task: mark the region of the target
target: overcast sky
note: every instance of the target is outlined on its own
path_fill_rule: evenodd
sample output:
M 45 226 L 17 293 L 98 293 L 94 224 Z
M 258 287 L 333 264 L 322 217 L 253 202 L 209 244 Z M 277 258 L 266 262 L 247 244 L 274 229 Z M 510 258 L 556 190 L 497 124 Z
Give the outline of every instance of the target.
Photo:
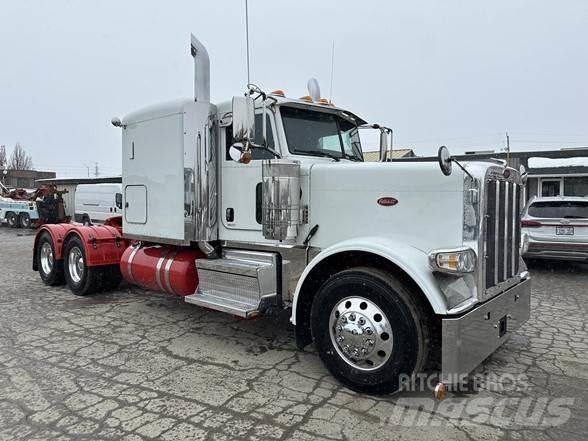
M 396 147 L 412 147 L 418 155 L 434 154 L 439 145 L 445 144 L 455 153 L 472 150 L 503 148 L 508 129 L 512 151 L 588 145 L 588 4 L 587 0 L 401 1 L 291 1 L 249 0 L 252 81 L 269 91 L 280 87 L 293 97 L 305 96 L 308 77 L 318 78 L 324 96 L 329 94 L 332 47 L 335 42 L 333 101 L 369 120 L 394 127 Z M 211 58 L 211 100 L 225 100 L 244 91 L 246 76 L 243 1 L 216 0 L 200 1 L 95 1 L 25 1 L 3 1 L 0 10 L 0 145 L 20 142 L 33 157 L 35 167 L 57 171 L 60 176 L 82 176 L 98 162 L 101 175 L 120 173 L 120 130 L 110 125 L 110 119 L 151 103 L 193 95 L 192 59 L 189 54 L 189 35 L 192 31 L 206 46 Z

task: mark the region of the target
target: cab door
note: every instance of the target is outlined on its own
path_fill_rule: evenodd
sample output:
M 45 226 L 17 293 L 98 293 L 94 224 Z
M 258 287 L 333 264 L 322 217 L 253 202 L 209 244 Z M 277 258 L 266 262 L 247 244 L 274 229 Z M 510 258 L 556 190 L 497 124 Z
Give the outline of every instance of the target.
M 261 192 L 262 172 L 261 165 L 263 160 L 275 157 L 265 149 L 252 149 L 252 161 L 248 164 L 243 164 L 233 161 L 229 155 L 229 149 L 232 143 L 232 125 L 224 128 L 225 132 L 224 143 L 221 147 L 220 157 L 221 169 L 221 210 L 220 215 L 224 232 L 220 232 L 223 240 L 237 240 L 258 241 L 263 240 L 261 221 Z M 275 136 L 275 127 L 273 115 L 269 113 L 266 116 L 266 138 L 269 146 L 279 151 Z M 256 114 L 255 123 L 255 144 L 262 144 L 262 114 Z

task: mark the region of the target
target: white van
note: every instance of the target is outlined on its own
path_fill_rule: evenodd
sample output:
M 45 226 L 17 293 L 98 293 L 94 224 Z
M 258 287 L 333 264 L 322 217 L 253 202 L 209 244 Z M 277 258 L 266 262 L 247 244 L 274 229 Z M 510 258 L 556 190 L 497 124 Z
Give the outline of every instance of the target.
M 79 184 L 76 189 L 75 198 L 75 213 L 74 217 L 77 222 L 81 222 L 85 224 L 102 223 L 107 219 L 114 216 L 122 215 L 122 184 Z

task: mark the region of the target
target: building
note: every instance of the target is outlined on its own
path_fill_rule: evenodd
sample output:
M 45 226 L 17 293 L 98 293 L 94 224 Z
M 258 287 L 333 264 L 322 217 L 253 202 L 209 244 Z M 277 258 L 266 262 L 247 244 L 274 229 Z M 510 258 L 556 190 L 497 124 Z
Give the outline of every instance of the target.
M 122 183 L 122 176 L 108 177 L 86 178 L 55 178 L 55 174 L 52 178 L 42 179 L 37 180 L 37 185 L 47 185 L 51 184 L 56 186 L 58 191 L 67 191 L 63 196 L 65 210 L 65 214 L 73 219 L 75 212 L 75 196 L 77 185 L 82 184 L 118 183 Z
M 392 149 L 392 160 L 403 158 L 410 158 L 416 156 L 412 149 Z M 371 162 L 375 162 L 379 161 L 379 155 L 380 155 L 379 151 L 370 151 L 368 152 L 363 152 L 364 160 Z
M 479 160 L 487 160 L 493 158 L 507 160 L 510 166 L 517 169 L 523 164 L 528 173 L 528 180 L 526 190 L 526 200 L 534 196 L 588 196 L 588 147 L 580 148 L 564 148 L 557 150 L 510 152 L 494 152 L 490 151 L 476 152 L 467 152 L 463 155 L 453 155 L 458 161 Z M 436 157 L 427 157 L 411 158 L 423 161 L 437 161 Z M 397 160 L 403 161 L 412 159 L 401 158 Z
M 56 172 L 31 170 L 18 170 L 8 169 L 2 171 L 0 178 L 5 186 L 11 188 L 35 189 L 37 186 L 36 181 L 40 179 L 55 178 Z

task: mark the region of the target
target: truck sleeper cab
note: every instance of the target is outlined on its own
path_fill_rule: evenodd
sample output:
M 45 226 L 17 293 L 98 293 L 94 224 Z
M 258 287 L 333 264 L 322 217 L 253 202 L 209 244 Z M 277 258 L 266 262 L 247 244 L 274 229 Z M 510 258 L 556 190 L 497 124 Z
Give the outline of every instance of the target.
M 452 172 L 450 157 L 440 155 L 441 173 L 437 164 L 421 162 L 364 162 L 358 132 L 367 122 L 317 96 L 295 99 L 250 88 L 247 96 L 216 104 L 209 103 L 209 61 L 205 48 L 192 36 L 192 54 L 196 65 L 195 98 L 146 108 L 112 122 L 122 129 L 123 215 L 100 226 L 45 226 L 36 237 L 33 263 L 44 282 L 52 285 L 67 282 L 79 296 L 108 288 L 92 279 L 119 281 L 121 277 L 140 286 L 184 297 L 186 302 L 246 318 L 262 315 L 273 308 L 290 308 L 299 348 L 313 342 L 328 370 L 350 389 L 376 394 L 398 391 L 400 376 L 421 372 L 440 363 L 443 381 L 451 382 L 475 368 L 530 317 L 530 278 L 520 257 L 520 213 L 522 174 L 500 163 L 471 162 Z M 388 146 L 382 136 L 382 158 Z

